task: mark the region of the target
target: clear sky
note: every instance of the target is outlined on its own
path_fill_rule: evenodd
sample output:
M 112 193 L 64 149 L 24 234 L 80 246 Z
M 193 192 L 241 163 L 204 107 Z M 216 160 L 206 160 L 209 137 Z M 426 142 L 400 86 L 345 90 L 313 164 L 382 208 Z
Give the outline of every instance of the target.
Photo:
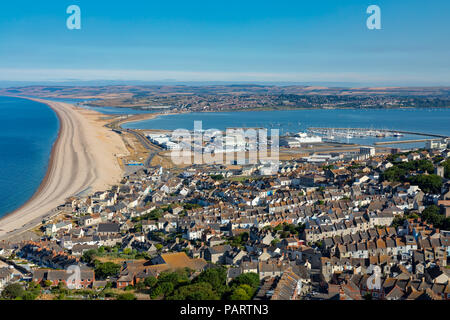
M 346 0 L 342 1 L 320 0 L 270 0 L 200 0 L 181 1 L 143 0 L 110 1 L 102 0 L 28 0 L 3 0 L 0 6 L 0 81 L 89 80 L 119 80 L 244 81 L 345 82 L 397 85 L 450 85 L 450 0 Z M 68 30 L 66 26 L 67 7 L 73 3 L 81 7 L 82 30 Z M 374 4 L 381 8 L 381 30 L 370 30 L 366 27 L 367 7 Z

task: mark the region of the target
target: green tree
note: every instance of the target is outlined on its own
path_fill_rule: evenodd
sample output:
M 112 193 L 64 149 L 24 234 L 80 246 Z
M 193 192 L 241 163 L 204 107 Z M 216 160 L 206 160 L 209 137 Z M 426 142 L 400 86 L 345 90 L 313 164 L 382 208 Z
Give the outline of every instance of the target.
M 172 300 L 218 300 L 219 297 L 212 287 L 210 283 L 201 282 L 200 283 L 196 283 L 188 285 L 183 286 L 175 290 L 175 292 L 167 299 Z
M 230 297 L 230 300 L 250 300 L 251 298 L 247 291 L 242 287 L 240 286 L 233 290 L 233 291 Z
M 35 300 L 38 296 L 39 295 L 34 292 L 30 291 L 26 291 L 22 296 L 22 299 L 25 300 Z
M 85 262 L 89 264 L 93 263 L 95 257 L 98 253 L 99 252 L 95 249 L 91 249 L 87 251 L 83 254 L 83 255 L 81 259 L 84 263 Z
M 413 176 L 408 179 L 409 182 L 414 185 L 418 185 L 421 190 L 426 193 L 432 193 L 436 194 L 440 193 L 443 184 L 443 180 L 440 176 L 433 174 L 429 174 L 431 175 L 419 175 Z
M 145 286 L 151 288 L 155 286 L 158 282 L 157 278 L 154 277 L 154 276 L 150 276 L 146 278 L 145 278 L 144 282 Z
M 398 228 L 396 227 L 403 226 L 404 223 L 406 219 L 405 217 L 395 216 L 391 225 L 391 227 Z
M 226 290 L 227 289 L 226 284 L 226 269 L 222 267 L 217 267 L 215 268 L 210 268 L 204 271 L 195 279 L 194 278 L 194 283 L 198 283 L 202 282 L 209 283 L 212 287 L 217 292 L 219 296 L 222 296 L 223 294 Z
M 421 215 L 423 220 L 424 220 L 428 223 L 432 223 L 434 227 L 441 228 L 445 227 L 445 221 L 446 219 L 444 215 L 440 214 L 440 209 L 439 207 L 435 205 L 431 205 L 424 209 Z
M 112 262 L 107 262 L 105 263 L 98 263 L 95 268 L 95 275 L 100 279 L 105 279 L 108 277 L 112 276 L 116 276 L 119 272 L 121 268 L 121 266 Z
M 117 300 L 135 300 L 137 299 L 135 295 L 133 293 L 129 293 L 129 292 L 127 293 L 120 294 L 117 296 Z
M 163 272 L 159 275 L 158 280 L 158 284 L 162 283 L 167 282 L 171 283 L 174 287 L 185 284 L 189 283 L 189 272 L 186 270 L 178 270 L 174 272 Z
M 259 275 L 255 273 L 251 272 L 247 272 L 249 273 L 244 273 L 235 278 L 230 284 L 231 286 L 235 285 L 239 286 L 244 284 L 248 285 L 252 288 L 256 289 L 259 287 L 260 283 Z
M 450 159 L 448 159 L 442 163 L 440 164 L 444 167 L 445 177 L 445 178 L 450 179 Z
M 18 283 L 14 283 L 6 286 L 3 290 L 1 296 L 2 294 L 2 298 L 10 300 L 12 300 L 20 298 L 24 295 L 25 291 L 22 285 Z
M 165 297 L 169 295 L 174 291 L 174 287 L 173 283 L 169 282 L 161 282 L 163 283 L 158 283 L 156 287 L 151 290 L 150 297 L 153 299 L 157 298 L 161 296 L 165 296 Z

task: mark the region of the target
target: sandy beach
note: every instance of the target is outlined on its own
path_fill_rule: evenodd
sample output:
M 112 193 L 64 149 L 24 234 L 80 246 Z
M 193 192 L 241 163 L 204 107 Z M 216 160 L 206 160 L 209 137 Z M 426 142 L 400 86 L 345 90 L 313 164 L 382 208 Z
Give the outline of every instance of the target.
M 125 144 L 119 135 L 104 127 L 105 121 L 101 120 L 101 114 L 94 111 L 78 108 L 66 103 L 48 101 L 39 99 L 32 99 L 38 102 L 45 103 L 55 111 L 59 119 L 60 128 L 58 137 L 53 147 L 47 173 L 38 190 L 31 199 L 16 211 L 0 219 L 0 240 L 19 234 L 37 225 L 46 217 L 50 215 L 57 206 L 64 204 L 66 199 L 84 192 L 92 192 L 104 190 L 113 185 L 118 183 L 122 177 L 123 172 L 116 157 L 128 154 Z

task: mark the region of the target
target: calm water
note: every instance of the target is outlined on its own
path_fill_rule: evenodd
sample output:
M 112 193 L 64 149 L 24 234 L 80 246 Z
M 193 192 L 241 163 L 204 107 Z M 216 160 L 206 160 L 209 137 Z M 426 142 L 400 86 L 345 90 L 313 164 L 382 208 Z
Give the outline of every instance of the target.
M 281 133 L 304 131 L 309 127 L 326 127 L 387 129 L 420 132 L 446 135 L 450 135 L 450 109 L 383 109 L 371 110 L 349 109 L 336 109 L 328 110 L 321 109 L 317 110 L 258 111 L 241 112 L 195 113 L 168 115 L 161 116 L 155 119 L 151 119 L 133 123 L 124 124 L 124 128 L 137 129 L 158 129 L 173 130 L 181 128 L 193 130 L 194 121 L 202 121 L 202 128 L 224 130 L 231 127 L 263 127 L 269 129 L 279 129 Z M 422 139 L 422 136 L 405 135 L 404 137 L 396 138 L 392 137 L 383 139 L 375 138 L 355 138 L 343 141 L 355 143 L 372 143 L 378 141 L 383 141 L 415 139 Z M 404 148 L 408 145 L 398 145 Z
M 53 144 L 57 137 L 59 125 L 56 115 L 50 108 L 43 104 L 24 99 L 5 97 L 0 97 L 0 217 L 16 209 L 26 202 L 32 196 L 39 186 L 46 173 L 49 158 Z
M 83 108 L 96 111 L 103 114 L 110 115 L 132 115 L 139 114 L 154 113 L 157 111 L 149 110 L 143 110 L 130 108 L 120 107 L 95 107 L 86 105 L 82 105 Z

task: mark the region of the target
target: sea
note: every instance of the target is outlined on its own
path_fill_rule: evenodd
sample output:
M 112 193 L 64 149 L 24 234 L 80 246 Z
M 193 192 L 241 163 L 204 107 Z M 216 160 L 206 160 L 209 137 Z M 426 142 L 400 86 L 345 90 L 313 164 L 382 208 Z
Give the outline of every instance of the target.
M 44 104 L 25 99 L 6 97 L 0 97 L 0 217 L 17 209 L 33 196 L 39 187 L 45 175 L 47 170 L 52 147 L 57 138 L 59 127 L 59 122 L 54 111 Z
M 433 108 L 427 109 L 411 108 L 403 109 L 316 109 L 261 111 L 187 113 L 157 116 L 157 118 L 123 124 L 123 128 L 134 129 L 153 129 L 172 130 L 181 129 L 194 130 L 194 121 L 201 121 L 203 130 L 212 129 L 225 130 L 229 128 L 262 128 L 279 130 L 280 135 L 291 133 L 305 132 L 309 127 L 358 128 L 397 130 L 450 136 L 450 108 Z M 380 138 L 372 137 L 356 138 L 334 137 L 338 142 L 345 143 L 367 144 L 371 145 L 377 142 L 403 140 L 425 139 L 431 137 L 426 135 L 421 136 L 405 134 L 401 137 L 390 137 Z M 402 147 L 418 147 L 416 143 L 398 145 Z

